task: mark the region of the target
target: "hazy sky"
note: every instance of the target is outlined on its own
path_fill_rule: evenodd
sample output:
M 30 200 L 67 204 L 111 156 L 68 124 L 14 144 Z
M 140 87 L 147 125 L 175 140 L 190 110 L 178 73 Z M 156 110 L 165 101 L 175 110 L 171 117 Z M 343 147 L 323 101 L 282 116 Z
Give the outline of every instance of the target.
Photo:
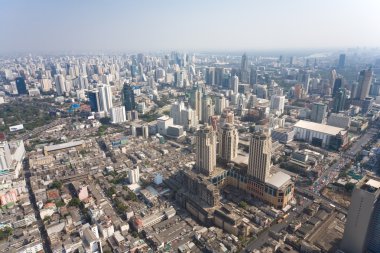
M 213 50 L 217 51 L 289 49 L 308 48 L 343 48 L 361 46 L 380 47 L 380 0 L 232 0 L 114 0 L 0 0 L 0 52 L 24 52 L 35 51 L 44 52 L 73 50 L 78 51 L 104 50 L 109 51 L 121 51 L 186 50 L 190 51 Z

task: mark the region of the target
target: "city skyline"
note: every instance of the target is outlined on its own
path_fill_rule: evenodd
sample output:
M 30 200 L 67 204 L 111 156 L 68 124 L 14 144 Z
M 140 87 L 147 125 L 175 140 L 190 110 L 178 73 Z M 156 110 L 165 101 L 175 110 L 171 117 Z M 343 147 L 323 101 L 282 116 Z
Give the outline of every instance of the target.
M 261 2 L 241 0 L 237 2 L 221 1 L 192 2 L 174 1 L 113 1 L 106 4 L 102 1 L 81 2 L 73 1 L 57 2 L 43 1 L 1 1 L 3 12 L 0 18 L 0 27 L 3 39 L 0 43 L 0 53 L 29 52 L 49 52 L 137 51 L 178 50 L 195 51 L 227 51 L 329 49 L 341 49 L 353 47 L 380 47 L 380 35 L 375 32 L 375 25 L 380 22 L 380 18 L 376 13 L 380 6 L 380 2 L 369 0 L 364 2 L 354 1 L 294 1 L 283 3 L 272 1 Z

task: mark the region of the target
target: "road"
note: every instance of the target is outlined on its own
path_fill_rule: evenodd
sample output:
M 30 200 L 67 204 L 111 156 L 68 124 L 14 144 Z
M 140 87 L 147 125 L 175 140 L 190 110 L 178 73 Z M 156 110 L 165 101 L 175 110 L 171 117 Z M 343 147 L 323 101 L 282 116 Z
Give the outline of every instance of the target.
M 376 128 L 372 127 L 366 131 L 366 133 L 359 137 L 353 144 L 345 153 L 345 157 L 354 158 L 361 152 L 363 146 L 364 146 L 376 136 L 378 130 Z
M 48 238 L 47 232 L 41 218 L 35 197 L 31 187 L 31 183 L 30 179 L 31 175 L 29 167 L 29 163 L 26 158 L 23 163 L 25 179 L 26 179 L 26 186 L 28 190 L 30 202 L 32 204 L 37 222 L 38 228 L 39 229 L 42 240 L 44 251 L 44 252 L 48 253 L 52 253 L 50 242 Z

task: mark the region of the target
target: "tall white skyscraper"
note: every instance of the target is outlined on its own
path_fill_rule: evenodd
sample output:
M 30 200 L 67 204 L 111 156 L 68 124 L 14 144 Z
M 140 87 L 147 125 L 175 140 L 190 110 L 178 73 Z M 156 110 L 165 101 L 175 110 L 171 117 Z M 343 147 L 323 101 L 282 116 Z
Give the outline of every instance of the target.
M 237 130 L 232 124 L 226 123 L 222 128 L 219 134 L 218 154 L 221 159 L 228 162 L 231 161 L 237 157 L 238 145 L 239 139 Z
M 237 77 L 236 75 L 232 77 L 232 84 L 231 82 L 232 89 L 235 95 L 236 94 L 238 93 L 239 81 L 238 75 Z
M 217 115 L 221 115 L 226 106 L 226 99 L 222 94 L 221 96 L 217 96 L 216 99 L 215 108 L 215 112 Z
M 270 105 L 270 109 L 277 111 L 281 114 L 284 112 L 285 100 L 285 96 L 276 96 L 276 95 L 271 97 Z
M 99 94 L 100 97 L 101 111 L 103 111 L 107 113 L 109 113 L 113 105 L 112 100 L 112 90 L 110 85 L 107 85 L 103 84 L 98 86 Z
M 249 152 L 248 175 L 253 177 L 261 182 L 265 182 L 269 177 L 270 168 L 271 160 L 271 151 L 272 145 L 270 133 L 267 129 L 262 129 L 261 131 L 253 133 L 250 142 Z
M 216 133 L 214 132 L 212 127 L 207 124 L 199 130 L 198 130 L 196 138 L 196 169 L 200 172 L 206 175 L 211 175 L 216 167 L 217 140 Z
M 121 106 L 117 107 L 112 107 L 111 110 L 111 117 L 112 123 L 122 123 L 126 121 L 126 115 L 125 108 L 124 106 Z
M 199 86 L 193 89 L 191 96 L 190 103 L 192 107 L 195 111 L 197 118 L 199 121 L 202 120 L 202 102 L 203 92 L 201 87 Z
M 181 125 L 181 111 L 185 109 L 185 105 L 184 105 L 183 101 L 179 101 L 181 102 L 175 102 L 171 107 L 170 113 L 170 117 L 173 118 L 173 123 L 177 125 Z
M 12 158 L 8 143 L 7 141 L 0 141 L 0 171 L 5 170 L 9 170 L 12 162 Z

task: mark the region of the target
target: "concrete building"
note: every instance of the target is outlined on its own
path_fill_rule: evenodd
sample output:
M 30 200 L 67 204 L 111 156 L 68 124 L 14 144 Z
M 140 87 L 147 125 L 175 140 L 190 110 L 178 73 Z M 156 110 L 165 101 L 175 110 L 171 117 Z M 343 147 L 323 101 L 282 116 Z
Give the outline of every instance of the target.
M 270 102 L 270 109 L 275 111 L 280 113 L 281 115 L 284 111 L 285 101 L 285 96 L 272 96 Z
M 273 140 L 279 141 L 281 143 L 286 144 L 290 142 L 294 139 L 295 132 L 293 129 L 285 128 L 276 128 L 278 129 L 273 129 L 271 132 L 271 136 Z
M 238 76 L 234 75 L 236 76 L 233 76 L 231 80 L 232 80 L 231 83 L 231 87 L 234 93 L 234 94 L 238 94 L 239 80 Z
M 358 79 L 358 90 L 356 99 L 357 98 L 363 100 L 369 95 L 370 87 L 372 83 L 372 80 L 373 72 L 371 68 L 367 69 L 369 70 L 364 70 L 360 71 Z
M 271 153 L 272 145 L 271 138 L 270 134 L 268 130 L 264 130 L 257 132 L 253 133 L 250 141 L 248 169 L 247 174 L 258 180 L 260 182 L 265 182 L 269 177 L 270 168 L 271 160 Z
M 357 183 L 352 195 L 343 237 L 341 245 L 341 249 L 346 253 L 367 252 L 380 252 L 380 201 L 379 197 L 380 193 L 380 178 L 370 176 L 366 176 Z
M 125 107 L 123 106 L 118 106 L 120 107 L 115 107 L 111 108 L 111 122 L 115 124 L 120 123 L 126 122 L 126 116 Z
M 6 141 L 1 141 L 0 144 L 0 171 L 3 171 L 10 170 L 12 161 L 11 151 L 10 151 L 8 142 Z
M 112 106 L 113 108 L 112 97 L 112 92 L 111 87 L 110 85 L 102 84 L 98 86 L 99 96 L 101 108 L 101 111 L 103 111 L 108 114 L 109 113 L 110 113 Z
M 165 115 L 157 119 L 157 123 L 158 133 L 162 135 L 166 135 L 167 134 L 167 130 L 169 126 L 173 126 L 173 118 Z
M 325 148 L 339 149 L 341 147 L 345 146 L 348 142 L 348 134 L 346 130 L 342 128 L 335 127 L 323 124 L 320 124 L 312 122 L 300 120 L 294 125 L 295 135 L 295 139 L 302 140 L 312 144 L 312 145 L 319 146 Z
M 143 138 L 148 138 L 149 136 L 149 126 L 147 125 L 143 125 L 142 128 L 142 132 Z
M 237 157 L 238 146 L 239 138 L 237 129 L 231 124 L 226 123 L 222 128 L 219 134 L 218 154 L 221 159 L 228 162 L 231 161 Z
M 327 105 L 322 103 L 313 103 L 312 108 L 311 114 L 310 116 L 310 120 L 317 123 L 322 123 L 323 125 L 326 121 L 327 111 Z
M 350 127 L 351 119 L 350 117 L 343 114 L 333 113 L 332 112 L 328 118 L 327 122 L 327 126 L 328 125 L 341 128 L 347 129 Z
M 131 168 L 128 173 L 129 183 L 131 184 L 135 184 L 139 182 L 140 178 L 140 176 L 139 167 L 135 167 L 137 168 Z
M 210 175 L 216 167 L 216 161 L 217 141 L 216 134 L 213 130 L 212 127 L 207 124 L 199 130 L 198 130 L 196 138 L 196 169 L 200 172 L 206 175 Z
M 221 115 L 223 112 L 226 106 L 226 99 L 222 94 L 221 96 L 217 96 L 216 98 L 215 107 L 215 111 L 216 115 Z
M 202 99 L 202 117 L 201 119 L 202 123 L 209 123 L 209 118 L 214 115 L 214 105 L 213 105 L 211 97 L 204 95 Z
M 203 92 L 201 87 L 199 86 L 194 88 L 191 94 L 190 103 L 191 107 L 194 109 L 197 119 L 200 120 L 202 119 L 202 102 Z

